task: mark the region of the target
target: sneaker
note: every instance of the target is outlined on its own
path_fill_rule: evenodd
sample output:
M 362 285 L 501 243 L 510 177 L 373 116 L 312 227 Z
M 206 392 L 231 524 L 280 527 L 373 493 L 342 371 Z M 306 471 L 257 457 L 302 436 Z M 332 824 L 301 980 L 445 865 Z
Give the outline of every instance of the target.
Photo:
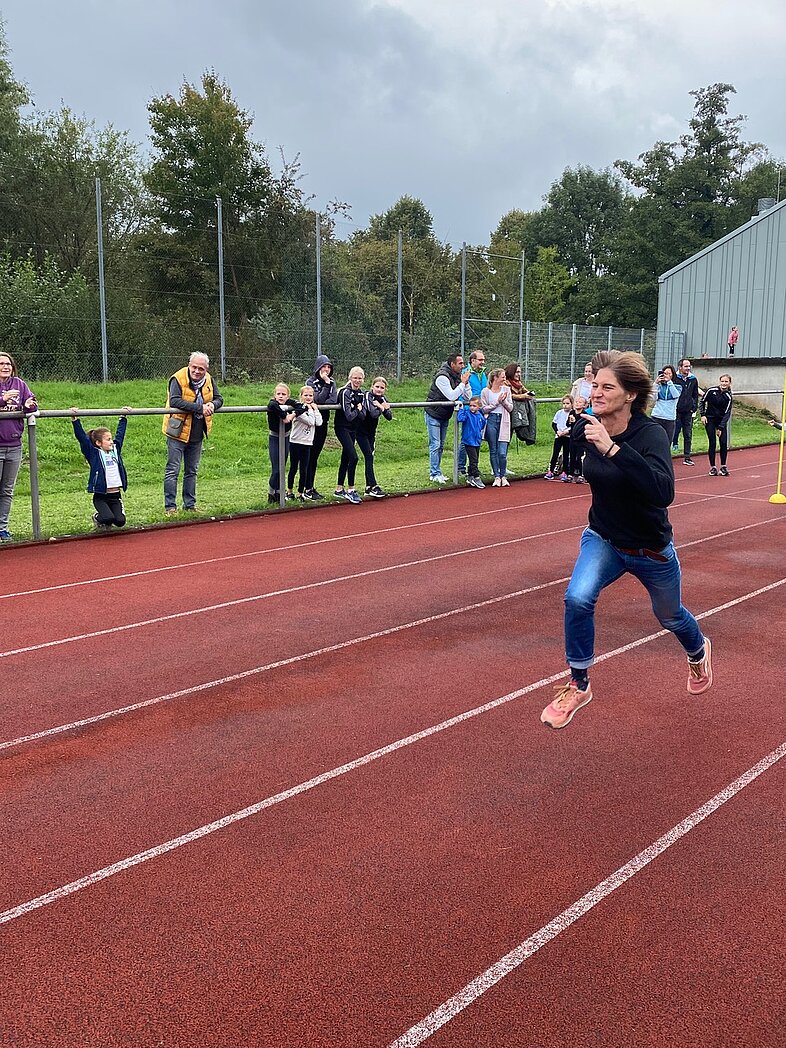
M 370 487 L 366 487 L 365 492 L 366 495 L 375 498 L 382 498 L 386 497 L 386 492 L 379 487 L 379 485 L 375 485 Z
M 551 471 L 550 470 L 545 474 L 544 475 L 544 479 L 548 480 L 552 480 L 555 479 L 555 474 Z
M 699 662 L 688 661 L 689 669 L 687 688 L 688 694 L 699 695 L 709 689 L 713 682 L 712 665 L 712 651 L 710 639 L 705 636 L 704 641 L 705 653 L 704 658 Z
M 6 530 L 2 530 L 0 533 L 0 542 L 7 542 L 12 541 L 12 536 L 10 532 Z
M 579 475 L 574 478 L 576 484 L 586 484 L 587 482 L 583 475 Z
M 693 460 L 689 457 L 688 457 L 684 459 L 684 465 L 690 466 L 694 466 L 695 464 Z
M 346 492 L 344 496 L 350 503 L 355 504 L 362 504 L 362 499 L 359 495 L 356 490 L 351 490 Z
M 563 472 L 559 475 L 559 480 L 563 482 L 568 482 L 568 477 L 567 473 Z
M 277 505 L 279 502 L 279 496 L 276 494 L 269 494 L 267 500 L 269 504 L 273 505 Z
M 430 482 L 442 485 L 448 483 L 448 478 L 441 473 L 430 476 Z
M 552 728 L 562 728 L 570 722 L 576 712 L 591 701 L 592 695 L 590 686 L 585 690 L 580 690 L 575 681 L 571 680 L 565 684 L 555 687 L 556 694 L 553 700 L 543 711 L 540 718 L 541 722 Z
M 677 453 L 678 451 L 678 446 L 677 444 L 673 444 L 672 447 L 672 451 L 673 453 Z
M 486 485 L 485 484 L 480 477 L 469 477 L 468 481 L 468 485 L 478 489 L 484 489 Z
M 300 495 L 301 501 L 317 501 L 316 494 L 312 489 L 304 490 Z
M 731 474 L 726 466 L 721 466 L 720 469 L 720 475 L 726 477 L 727 477 Z
M 510 486 L 510 482 L 508 481 L 507 476 L 503 476 L 501 479 L 501 486 L 505 487 L 509 487 Z
M 324 501 L 325 497 L 314 488 L 311 488 L 309 494 L 312 501 Z
M 572 475 L 568 474 L 569 475 L 563 475 L 559 478 L 565 483 L 574 483 L 574 479 Z
M 493 480 L 492 486 L 495 487 L 501 487 L 502 485 L 501 478 L 495 476 Z
M 170 516 L 176 515 L 178 511 L 176 507 L 166 507 L 165 510 L 165 515 Z
M 709 471 L 709 475 L 712 476 L 718 476 L 718 471 L 716 467 L 712 467 Z

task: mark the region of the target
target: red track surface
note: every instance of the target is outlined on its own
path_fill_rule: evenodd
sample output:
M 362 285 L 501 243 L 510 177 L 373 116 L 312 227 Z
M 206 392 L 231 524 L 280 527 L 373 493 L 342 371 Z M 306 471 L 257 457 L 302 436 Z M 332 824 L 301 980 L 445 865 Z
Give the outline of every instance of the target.
M 716 479 L 678 465 L 678 493 L 671 514 L 684 571 L 685 600 L 714 641 L 716 684 L 706 697 L 687 698 L 684 660 L 672 637 L 661 637 L 643 589 L 626 578 L 605 593 L 599 606 L 595 700 L 565 731 L 549 732 L 537 720 L 552 692 L 547 679 L 562 673 L 561 600 L 590 500 L 586 489 L 534 481 L 480 493 L 469 490 L 3 552 L 0 736 L 2 788 L 0 918 L 2 1044 L 39 1046 L 388 1046 L 778 748 L 786 737 L 780 690 L 786 586 L 786 511 L 767 502 L 775 486 L 775 451 L 765 447 L 732 454 L 733 477 Z M 451 1020 L 422 1034 L 433 1046 L 690 1045 L 781 1045 L 783 1027 L 784 763 L 772 757 L 770 767 L 480 996 L 469 993 Z M 177 839 L 268 799 L 268 803 L 212 832 Z M 347 768 L 347 764 L 438 724 L 441 729 Z M 443 722 L 523 689 L 524 693 L 450 726 Z M 141 702 L 149 705 L 81 725 L 77 723 Z

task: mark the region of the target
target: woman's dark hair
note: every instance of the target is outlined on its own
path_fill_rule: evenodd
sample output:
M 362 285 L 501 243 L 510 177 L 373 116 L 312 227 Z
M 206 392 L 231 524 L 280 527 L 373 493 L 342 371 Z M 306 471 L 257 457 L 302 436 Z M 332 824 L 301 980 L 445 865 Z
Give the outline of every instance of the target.
M 514 362 L 509 364 L 504 368 L 504 372 L 507 380 L 510 382 L 515 376 L 517 370 L 519 370 L 520 366 L 519 364 Z
M 673 382 L 676 376 L 677 372 L 673 365 L 667 364 L 663 366 L 662 370 L 665 374 L 665 372 L 668 368 L 671 372 L 672 377 L 671 380 Z
M 14 359 L 11 354 L 5 351 L 0 351 L 0 357 L 6 357 L 11 363 L 12 373 L 13 377 L 17 375 L 16 363 Z
M 631 413 L 644 413 L 653 400 L 653 382 L 643 357 L 640 353 L 632 351 L 604 350 L 595 354 L 591 362 L 595 377 L 601 369 L 611 370 L 619 383 L 626 392 L 634 394 L 634 399 L 631 403 Z

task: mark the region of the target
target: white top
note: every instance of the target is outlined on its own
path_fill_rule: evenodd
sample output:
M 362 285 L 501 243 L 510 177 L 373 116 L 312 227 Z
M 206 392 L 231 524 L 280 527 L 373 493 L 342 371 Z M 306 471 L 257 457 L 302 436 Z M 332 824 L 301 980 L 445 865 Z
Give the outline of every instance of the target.
M 309 446 L 313 445 L 316 426 L 321 425 L 323 421 L 321 413 L 312 403 L 307 410 L 293 420 L 290 433 L 290 443 Z

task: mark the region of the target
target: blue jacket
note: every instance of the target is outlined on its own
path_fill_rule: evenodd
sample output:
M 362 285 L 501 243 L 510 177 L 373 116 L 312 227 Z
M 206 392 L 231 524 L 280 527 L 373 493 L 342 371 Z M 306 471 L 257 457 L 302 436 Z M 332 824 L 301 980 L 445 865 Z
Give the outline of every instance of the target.
M 87 489 L 89 493 L 106 493 L 107 489 L 105 469 L 101 450 L 92 443 L 83 428 L 79 418 L 73 418 L 74 434 L 80 445 L 82 452 L 90 467 L 90 471 Z M 127 490 L 127 476 L 121 453 L 122 446 L 127 424 L 127 417 L 121 417 L 117 427 L 114 442 L 123 491 Z
M 486 416 L 480 411 L 473 413 L 468 406 L 462 406 L 458 412 L 458 420 L 462 426 L 461 440 L 464 445 L 480 447 L 483 437 L 483 433 L 486 423 Z

